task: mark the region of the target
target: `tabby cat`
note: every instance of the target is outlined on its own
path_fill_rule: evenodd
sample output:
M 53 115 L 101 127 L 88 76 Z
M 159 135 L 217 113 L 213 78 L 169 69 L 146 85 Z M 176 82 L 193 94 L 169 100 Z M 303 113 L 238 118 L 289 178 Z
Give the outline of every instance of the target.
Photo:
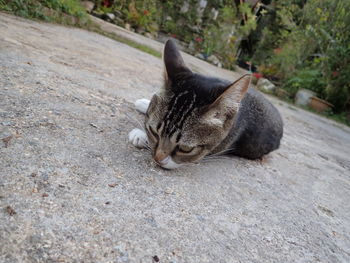
M 165 79 L 163 88 L 149 100 L 145 99 L 137 100 L 135 104 L 137 110 L 145 114 L 145 131 L 138 129 L 133 129 L 129 134 L 129 141 L 138 148 L 149 148 L 152 152 L 153 158 L 157 164 L 166 169 L 174 169 L 182 165 L 199 161 L 208 155 L 231 154 L 250 159 L 257 159 L 279 147 L 283 132 L 283 122 L 277 109 L 257 91 L 249 87 L 250 75 L 244 75 L 233 83 L 225 80 L 205 76 L 192 72 L 185 64 L 173 40 L 168 40 L 165 45 L 163 56 L 165 67 Z

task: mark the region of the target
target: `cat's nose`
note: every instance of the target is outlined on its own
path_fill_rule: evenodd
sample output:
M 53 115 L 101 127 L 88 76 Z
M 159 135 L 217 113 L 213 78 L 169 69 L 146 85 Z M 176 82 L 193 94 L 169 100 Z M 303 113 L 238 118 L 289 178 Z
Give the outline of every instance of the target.
M 160 155 L 156 155 L 155 157 L 154 155 L 154 160 L 160 165 L 164 164 L 169 157 L 170 156 Z
M 155 160 L 159 166 L 160 166 L 165 169 L 172 170 L 170 169 L 175 169 L 181 166 L 181 164 L 179 164 L 173 161 L 171 155 L 170 157 L 169 155 L 162 159 L 155 159 Z
M 154 160 L 160 165 L 164 164 L 164 162 L 170 157 L 167 154 L 161 151 L 156 151 L 155 155 L 154 156 Z

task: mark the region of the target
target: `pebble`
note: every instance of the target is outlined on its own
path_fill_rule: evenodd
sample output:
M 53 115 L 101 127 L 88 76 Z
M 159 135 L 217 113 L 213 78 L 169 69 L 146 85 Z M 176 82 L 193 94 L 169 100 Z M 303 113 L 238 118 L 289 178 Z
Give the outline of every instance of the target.
M 13 126 L 14 124 L 14 122 L 10 121 L 5 121 L 1 122 L 1 125 L 6 126 Z

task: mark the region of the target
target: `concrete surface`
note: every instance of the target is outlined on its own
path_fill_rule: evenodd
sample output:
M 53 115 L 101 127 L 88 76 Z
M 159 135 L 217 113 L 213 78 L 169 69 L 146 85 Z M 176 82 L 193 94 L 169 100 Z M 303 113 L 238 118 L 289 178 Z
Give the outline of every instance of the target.
M 280 149 L 261 162 L 234 158 L 224 158 L 167 172 L 155 166 L 146 150 L 138 150 L 127 143 L 127 133 L 143 119 L 133 108 L 132 103 L 136 99 L 149 96 L 161 86 L 162 65 L 161 60 L 99 35 L 82 30 L 35 22 L 0 14 L 0 256 L 0 262 L 219 262 L 350 262 L 350 129 L 344 126 L 272 99 L 281 112 L 285 122 L 285 134 Z
M 89 14 L 89 18 L 96 24 L 99 25 L 102 30 L 106 32 L 113 33 L 125 39 L 130 40 L 139 44 L 145 45 L 161 53 L 162 53 L 164 48 L 164 44 L 159 42 L 155 40 L 150 39 L 144 36 L 131 31 L 126 30 L 126 29 L 111 23 L 109 23 L 103 20 Z M 183 52 L 181 53 L 188 66 L 193 70 L 206 74 L 212 75 L 223 78 L 229 79 L 235 77 L 237 73 L 233 73 L 233 72 L 225 69 L 219 68 L 208 63 L 193 56 Z M 245 70 L 238 68 L 238 73 L 242 74 L 248 73 Z

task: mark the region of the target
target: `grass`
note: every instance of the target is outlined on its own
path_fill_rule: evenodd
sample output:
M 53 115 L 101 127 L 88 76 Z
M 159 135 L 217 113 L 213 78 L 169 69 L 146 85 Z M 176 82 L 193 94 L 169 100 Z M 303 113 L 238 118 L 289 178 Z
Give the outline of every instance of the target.
M 109 38 L 113 39 L 119 42 L 123 43 L 132 47 L 140 50 L 144 52 L 152 55 L 156 57 L 161 58 L 162 56 L 163 55 L 159 52 L 145 45 L 140 44 L 128 39 L 121 37 L 114 33 L 106 32 L 102 30 L 99 28 L 95 28 L 89 27 L 91 28 L 84 28 L 90 31 L 92 31 L 105 36 Z
M 97 33 L 140 50 L 144 52 L 160 58 L 161 57 L 161 53 L 145 45 L 140 44 L 125 38 L 121 37 L 114 33 L 105 32 L 96 24 L 91 21 L 87 15 L 86 12 L 78 0 L 0 0 L 0 10 L 12 14 L 30 19 L 39 20 L 71 26 L 73 26 Z
M 82 25 L 88 23 L 88 18 L 84 9 L 77 0 L 0 0 L 0 10 L 14 14 L 22 17 L 42 20 L 50 22 L 54 22 L 64 24 L 77 24 Z

